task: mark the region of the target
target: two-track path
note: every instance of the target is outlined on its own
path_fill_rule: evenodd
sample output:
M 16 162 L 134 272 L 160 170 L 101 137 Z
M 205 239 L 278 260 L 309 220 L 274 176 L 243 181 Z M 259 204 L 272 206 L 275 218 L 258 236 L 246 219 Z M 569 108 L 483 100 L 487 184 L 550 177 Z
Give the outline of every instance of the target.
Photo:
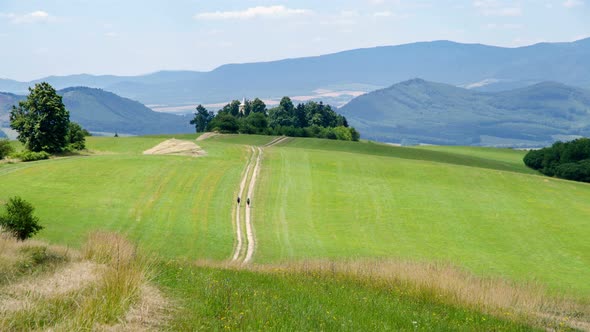
M 259 173 L 263 156 L 263 149 L 260 147 L 249 146 L 250 154 L 240 186 L 238 193 L 238 197 L 240 197 L 241 203 L 237 205 L 235 216 L 236 244 L 231 260 L 233 262 L 245 264 L 249 263 L 252 259 L 256 248 L 256 241 L 253 224 L 253 220 L 251 212 L 251 208 L 254 202 L 254 191 Z M 280 136 L 262 147 L 269 147 L 286 141 L 288 137 Z M 245 196 L 244 193 L 247 186 L 248 189 Z M 244 212 L 244 218 L 242 218 L 242 212 Z M 249 198 L 250 204 L 246 203 Z

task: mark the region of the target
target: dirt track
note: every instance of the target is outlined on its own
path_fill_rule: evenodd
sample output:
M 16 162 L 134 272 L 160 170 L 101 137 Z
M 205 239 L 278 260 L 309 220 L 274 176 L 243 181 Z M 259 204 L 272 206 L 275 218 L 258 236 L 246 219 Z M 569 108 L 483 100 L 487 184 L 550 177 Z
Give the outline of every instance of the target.
M 251 206 L 253 202 L 254 191 L 262 157 L 262 149 L 258 147 L 249 147 L 251 154 L 240 185 L 238 196 L 241 200 L 241 204 L 237 205 L 236 209 L 235 220 L 236 237 L 237 243 L 231 259 L 232 262 L 240 262 L 243 264 L 250 262 L 255 251 L 256 241 L 254 234 L 253 225 L 251 214 Z M 241 215 L 242 209 L 245 209 L 244 227 L 245 231 L 242 228 L 242 220 Z M 248 184 L 248 189 L 246 195 L 243 194 L 245 189 Z M 249 197 L 251 204 L 246 204 Z M 244 237 L 247 244 L 244 247 Z
M 246 232 L 248 241 L 248 245 L 245 260 L 244 258 L 244 263 L 249 263 L 251 260 L 254 253 L 256 242 L 254 235 L 253 224 L 251 220 L 251 207 L 253 202 L 246 206 Z M 248 197 L 253 201 L 254 195 L 254 189 L 259 172 L 260 163 L 262 158 L 262 149 L 257 146 L 258 154 L 256 161 L 256 164 L 252 176 L 248 192 Z
M 236 220 L 235 218 L 236 232 L 237 243 L 232 258 L 232 262 L 238 261 L 240 254 L 242 250 L 242 237 L 241 222 L 240 213 L 241 207 L 245 202 L 243 196 L 244 188 L 245 188 L 252 165 L 253 157 L 255 152 L 254 147 L 250 147 L 251 151 L 251 154 L 245 171 L 244 176 L 241 182 L 239 191 L 238 196 L 242 200 L 241 204 L 237 205 L 236 210 Z
M 251 213 L 251 207 L 255 204 L 254 199 L 254 191 L 259 173 L 263 155 L 263 148 L 250 146 L 249 148 L 251 153 L 239 188 L 238 195 L 241 200 L 241 204 L 237 205 L 235 217 L 236 241 L 236 245 L 230 262 L 239 262 L 246 264 L 252 260 L 256 247 L 256 240 L 254 232 L 253 221 Z M 286 141 L 291 137 L 282 136 L 274 139 L 263 146 L 264 147 L 270 147 Z M 245 208 L 245 235 L 242 229 L 242 221 L 241 214 L 242 208 Z M 249 189 L 244 197 L 244 190 L 247 184 Z M 244 249 L 244 237 L 247 245 Z M 246 204 L 249 197 L 251 204 Z

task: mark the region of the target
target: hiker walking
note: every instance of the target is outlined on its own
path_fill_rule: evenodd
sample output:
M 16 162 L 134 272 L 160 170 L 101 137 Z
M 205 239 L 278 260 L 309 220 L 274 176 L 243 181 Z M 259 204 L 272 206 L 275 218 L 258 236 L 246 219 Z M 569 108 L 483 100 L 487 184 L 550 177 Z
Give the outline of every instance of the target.
M 241 200 L 239 196 L 237 198 L 237 204 L 240 205 Z
M 247 205 L 250 206 L 250 199 L 248 196 L 247 201 Z

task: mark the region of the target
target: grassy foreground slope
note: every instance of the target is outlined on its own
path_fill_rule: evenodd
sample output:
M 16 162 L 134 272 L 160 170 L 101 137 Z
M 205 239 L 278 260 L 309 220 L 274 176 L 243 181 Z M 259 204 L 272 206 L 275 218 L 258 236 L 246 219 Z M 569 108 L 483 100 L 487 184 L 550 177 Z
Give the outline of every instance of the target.
M 19 195 L 36 206 L 36 212 L 45 227 L 39 236 L 53 242 L 79 246 L 89 231 L 99 229 L 123 232 L 141 246 L 170 257 L 223 259 L 230 255 L 234 242 L 231 214 L 234 194 L 248 155 L 247 149 L 242 145 L 224 144 L 222 139 L 199 142 L 200 146 L 208 152 L 207 156 L 198 158 L 175 156 L 144 156 L 141 152 L 162 142 L 165 137 L 93 138 L 88 139 L 88 148 L 98 153 L 89 157 L 72 157 L 37 162 L 0 165 L 0 199 L 5 200 L 10 196 Z M 267 142 L 271 137 L 254 138 Z M 195 139 L 195 135 L 179 137 Z
M 155 279 L 168 294 L 180 301 L 179 308 L 168 324 L 170 330 L 186 331 L 193 330 L 217 331 L 224 330 L 249 331 L 415 331 L 536 331 L 535 324 L 518 315 L 508 312 L 502 315 L 489 315 L 480 307 L 474 308 L 456 303 L 447 296 L 432 290 L 418 289 L 402 282 L 381 280 L 377 278 L 359 279 L 343 274 L 312 272 L 304 273 L 271 269 L 254 271 L 188 266 L 184 264 L 168 263 L 158 267 L 162 272 Z
M 458 153 L 386 147 L 373 144 L 330 142 L 307 139 L 298 139 L 266 150 L 254 209 L 258 242 L 257 262 L 270 262 L 327 257 L 341 259 L 373 257 L 395 257 L 408 260 L 449 262 L 480 275 L 505 277 L 514 280 L 539 282 L 554 290 L 589 297 L 590 293 L 587 277 L 590 273 L 590 244 L 586 241 L 590 236 L 590 185 L 532 176 L 523 166 L 511 161 L 512 154 L 498 153 L 487 155 L 481 151 L 467 155 L 463 149 Z

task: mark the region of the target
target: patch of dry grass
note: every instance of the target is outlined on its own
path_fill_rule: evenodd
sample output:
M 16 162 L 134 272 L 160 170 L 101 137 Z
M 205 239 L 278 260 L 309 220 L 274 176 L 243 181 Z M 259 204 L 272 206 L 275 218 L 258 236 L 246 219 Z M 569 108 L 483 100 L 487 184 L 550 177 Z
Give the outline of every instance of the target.
M 70 261 L 64 267 L 54 269 L 54 273 L 41 276 L 24 276 L 17 281 L 12 280 L 0 289 L 0 330 L 34 330 L 38 329 L 69 330 L 120 330 L 128 327 L 140 330 L 154 328 L 162 319 L 167 302 L 157 289 L 149 285 L 149 262 L 138 254 L 135 246 L 121 236 L 113 233 L 93 233 L 89 237 L 80 254 L 67 253 Z M 1 253 L 21 251 L 25 248 L 49 248 L 45 243 L 27 241 L 20 243 L 4 237 L 0 242 Z M 22 260 L 15 258 L 13 264 L 21 264 Z
M 0 227 L 0 286 L 10 283 L 24 276 L 35 276 L 52 271 L 57 267 L 71 260 L 74 255 L 68 248 L 59 246 L 50 246 L 42 242 L 33 240 L 23 241 L 18 241 L 13 237 L 7 233 L 2 232 Z

